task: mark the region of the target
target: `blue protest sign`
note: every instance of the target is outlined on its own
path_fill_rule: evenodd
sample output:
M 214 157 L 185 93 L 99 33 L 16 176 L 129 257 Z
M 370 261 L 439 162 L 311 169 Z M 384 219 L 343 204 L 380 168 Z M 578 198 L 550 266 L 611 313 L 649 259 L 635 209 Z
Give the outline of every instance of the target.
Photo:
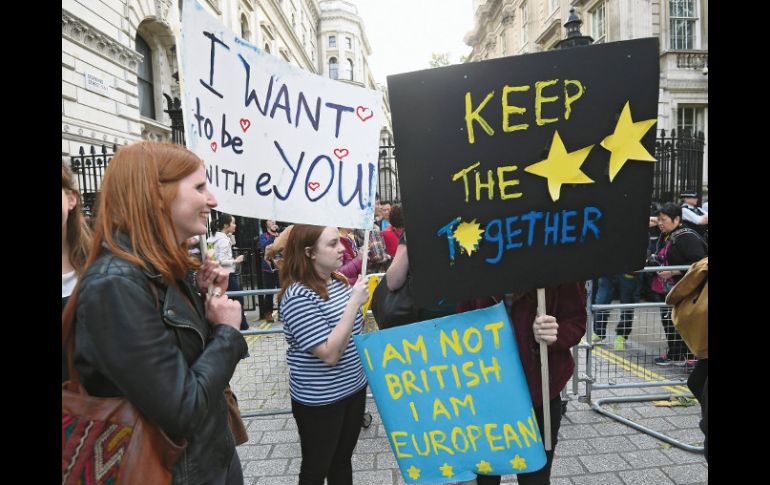
M 476 473 L 500 475 L 535 471 L 545 466 L 546 458 L 510 321 L 504 306 L 500 305 L 353 337 L 387 433 L 389 441 L 406 483 L 446 483 L 473 479 Z

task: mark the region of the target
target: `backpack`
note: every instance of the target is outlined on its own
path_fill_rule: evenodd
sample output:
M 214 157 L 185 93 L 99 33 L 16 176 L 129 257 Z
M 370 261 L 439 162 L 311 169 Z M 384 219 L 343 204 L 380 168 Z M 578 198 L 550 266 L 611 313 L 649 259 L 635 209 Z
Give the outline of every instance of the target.
M 677 330 L 688 347 L 697 357 L 704 359 L 708 358 L 708 256 L 692 265 L 684 276 L 672 289 L 666 297 L 666 303 L 673 306 L 672 320 Z

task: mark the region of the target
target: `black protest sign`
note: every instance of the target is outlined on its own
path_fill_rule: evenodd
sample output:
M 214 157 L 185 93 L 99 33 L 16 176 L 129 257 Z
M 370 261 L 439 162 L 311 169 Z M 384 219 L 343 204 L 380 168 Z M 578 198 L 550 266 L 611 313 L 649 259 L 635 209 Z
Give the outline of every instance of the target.
M 649 38 L 490 60 L 391 76 L 388 80 L 400 184 L 405 213 L 414 295 L 419 304 L 514 292 L 636 270 L 644 266 L 654 163 L 654 142 L 658 100 L 659 66 L 657 39 Z

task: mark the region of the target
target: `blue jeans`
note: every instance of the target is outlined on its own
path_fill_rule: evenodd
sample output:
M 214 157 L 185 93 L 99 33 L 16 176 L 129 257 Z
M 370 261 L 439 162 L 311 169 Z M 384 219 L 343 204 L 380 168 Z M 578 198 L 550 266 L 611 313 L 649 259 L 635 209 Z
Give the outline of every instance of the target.
M 620 274 L 609 277 L 600 277 L 598 283 L 598 290 L 596 300 L 596 304 L 610 304 L 616 288 L 619 288 L 620 300 L 622 304 L 638 302 L 639 296 L 639 276 L 635 274 Z M 617 334 L 626 338 L 631 333 L 634 313 L 633 309 L 622 310 L 620 320 L 617 327 Z M 607 322 L 610 310 L 601 310 L 596 315 L 594 322 L 594 333 L 601 338 L 605 338 Z
M 228 284 L 227 291 L 241 291 L 241 287 L 239 281 L 238 275 L 234 272 L 230 272 L 228 276 Z M 241 295 L 231 298 L 237 301 L 241 304 L 242 312 L 242 318 L 240 326 L 240 330 L 248 330 L 249 328 L 248 323 L 245 316 L 244 307 L 244 299 Z

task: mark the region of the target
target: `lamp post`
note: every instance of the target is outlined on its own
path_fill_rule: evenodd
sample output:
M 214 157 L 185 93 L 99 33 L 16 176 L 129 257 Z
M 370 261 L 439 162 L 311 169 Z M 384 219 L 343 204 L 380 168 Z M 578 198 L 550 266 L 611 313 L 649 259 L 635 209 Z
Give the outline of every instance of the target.
M 568 21 L 563 25 L 566 29 L 566 38 L 561 40 L 555 45 L 554 49 L 562 49 L 589 45 L 593 43 L 594 39 L 589 36 L 583 36 L 580 30 L 582 23 L 583 23 L 576 13 L 574 7 L 570 9 L 570 15 Z

